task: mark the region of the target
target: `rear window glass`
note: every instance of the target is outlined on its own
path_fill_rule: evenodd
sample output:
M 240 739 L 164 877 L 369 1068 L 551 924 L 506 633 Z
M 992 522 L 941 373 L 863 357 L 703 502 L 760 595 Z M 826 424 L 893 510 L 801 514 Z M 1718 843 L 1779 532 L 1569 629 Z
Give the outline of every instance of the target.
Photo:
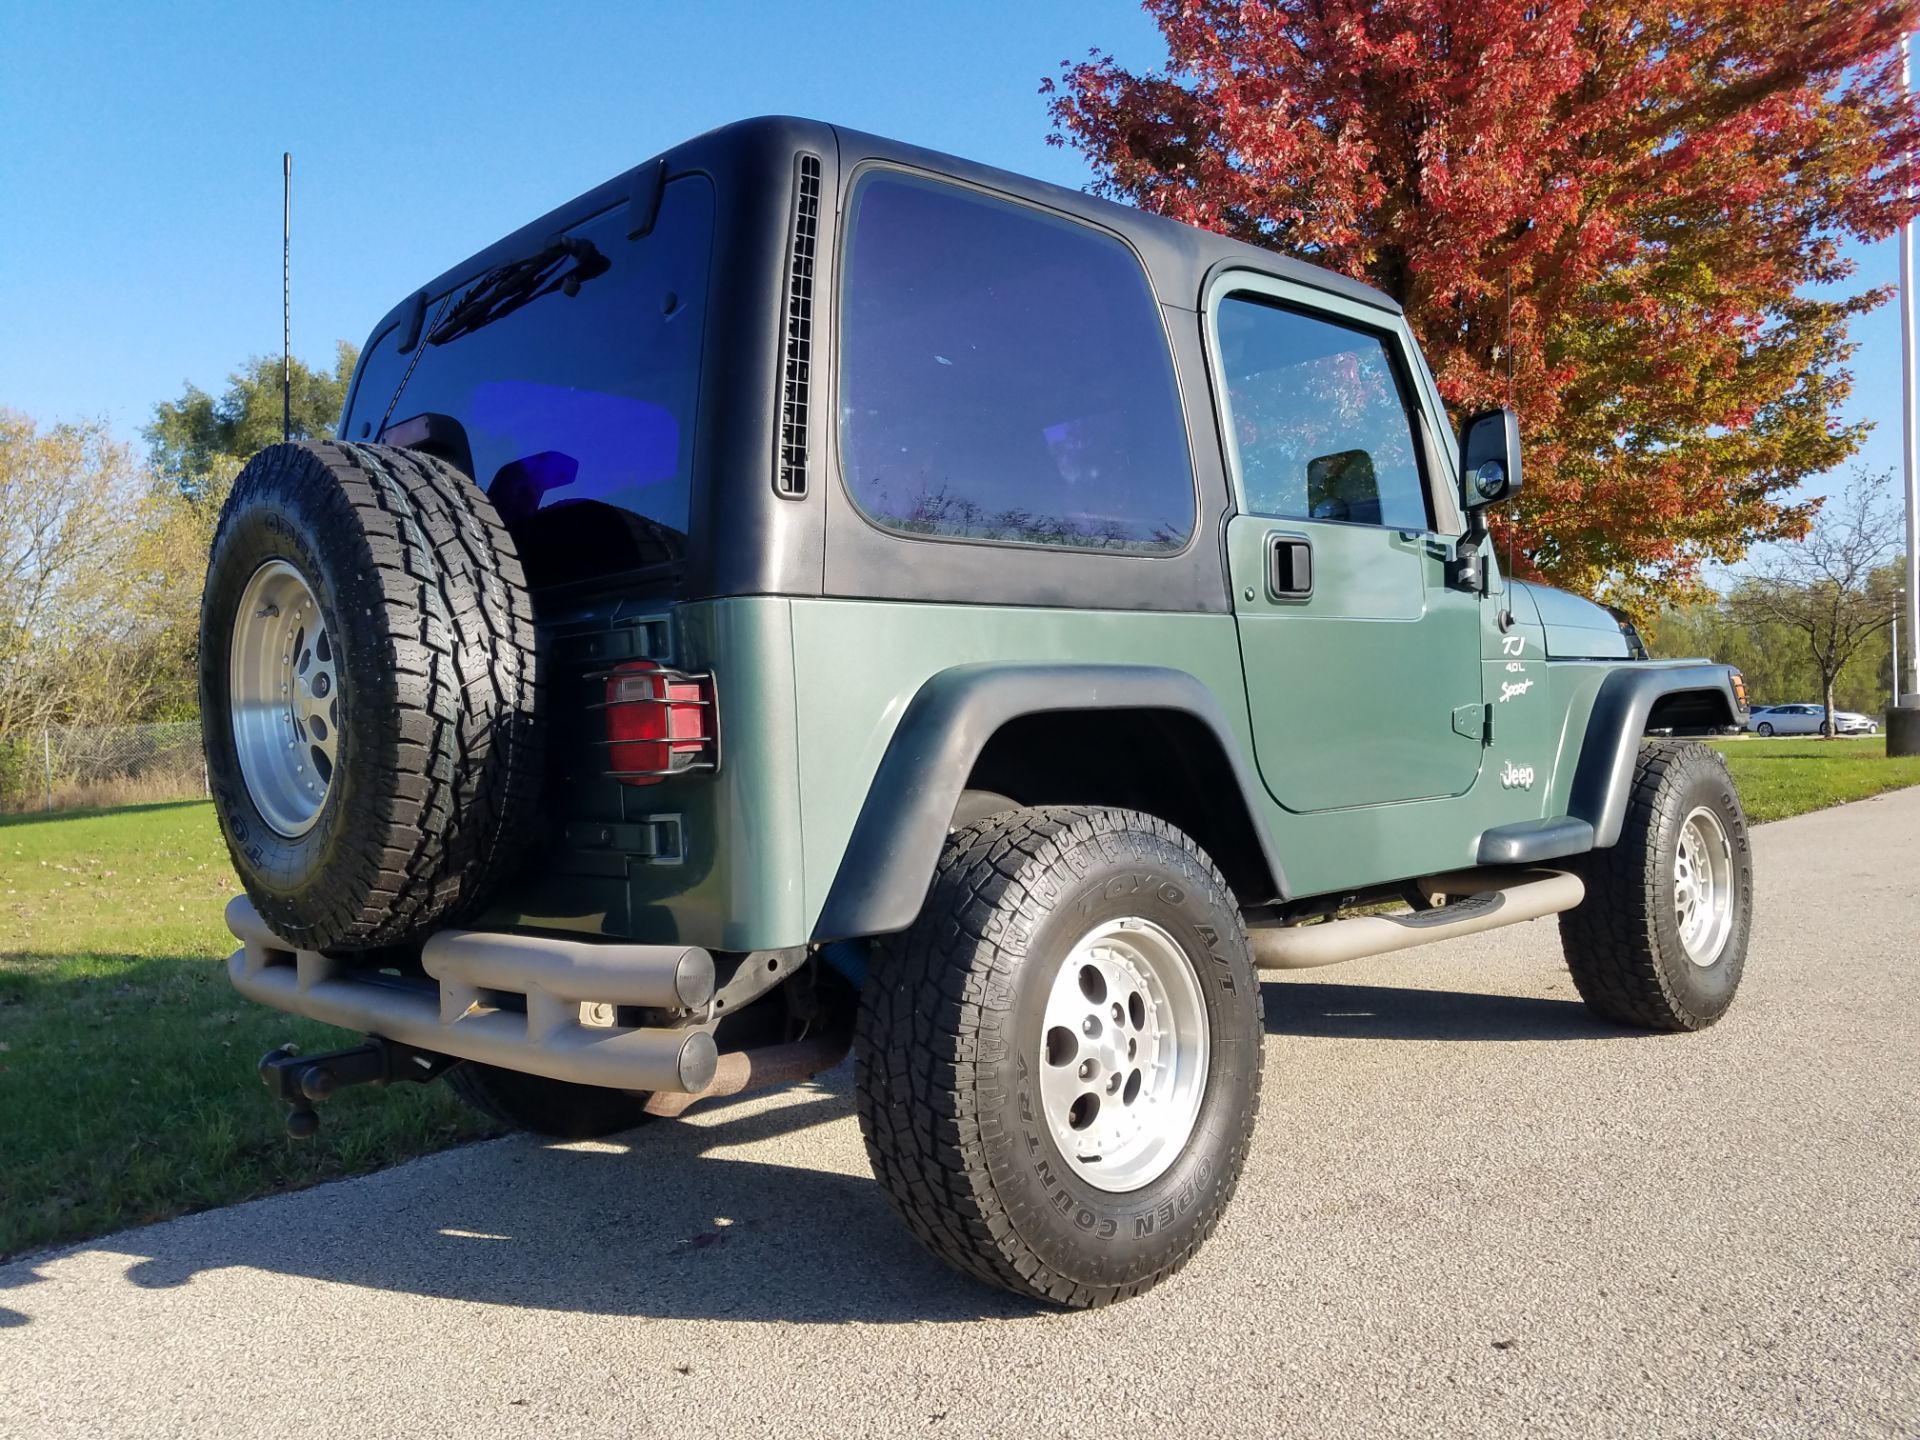
M 667 184 L 654 228 L 644 237 L 629 241 L 626 204 L 576 226 L 548 245 L 430 300 L 418 356 L 397 354 L 398 335 L 388 335 L 362 375 L 348 434 L 407 426 L 430 435 L 427 445 L 468 467 L 514 533 L 534 584 L 547 584 L 677 560 L 684 554 L 689 513 L 693 439 L 713 221 L 713 189 L 706 178 L 692 175 Z
M 1193 532 L 1195 508 L 1192 470 L 1173 367 L 1158 308 L 1136 257 L 1113 237 L 1028 207 L 895 172 L 874 171 L 859 181 L 852 205 L 841 314 L 840 441 L 846 485 L 860 511 L 881 526 L 912 534 L 1141 553 L 1179 551 Z

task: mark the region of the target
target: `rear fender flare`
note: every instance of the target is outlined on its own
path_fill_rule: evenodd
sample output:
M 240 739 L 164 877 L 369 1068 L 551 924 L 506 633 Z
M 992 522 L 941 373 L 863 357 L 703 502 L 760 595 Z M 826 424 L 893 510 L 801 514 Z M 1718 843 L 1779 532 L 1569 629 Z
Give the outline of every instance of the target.
M 814 932 L 814 941 L 898 932 L 911 924 L 921 909 L 965 783 L 984 747 L 1002 726 L 1018 717 L 1046 712 L 1114 710 L 1174 710 L 1196 718 L 1212 732 L 1230 766 L 1276 895 L 1288 894 L 1283 871 L 1255 801 L 1258 790 L 1216 696 L 1192 674 L 1163 666 L 1072 664 L 978 664 L 952 667 L 929 678 L 906 708 L 872 780 Z

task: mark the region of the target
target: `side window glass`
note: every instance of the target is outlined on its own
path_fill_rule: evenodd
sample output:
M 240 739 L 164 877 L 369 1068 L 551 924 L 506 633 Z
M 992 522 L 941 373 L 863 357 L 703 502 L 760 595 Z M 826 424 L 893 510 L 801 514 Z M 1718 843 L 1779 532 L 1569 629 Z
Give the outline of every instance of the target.
M 1251 294 L 1233 294 L 1218 305 L 1217 333 L 1243 500 L 1250 512 L 1275 517 L 1371 524 L 1406 530 L 1429 530 L 1431 523 L 1408 387 L 1388 343 L 1375 333 L 1295 311 Z
M 852 203 L 841 313 L 840 440 L 846 489 L 860 510 L 879 526 L 909 534 L 1146 554 L 1178 552 L 1193 533 L 1196 500 L 1185 423 L 1160 310 L 1135 255 L 1113 237 L 1033 208 L 897 172 L 876 170 L 860 179 Z

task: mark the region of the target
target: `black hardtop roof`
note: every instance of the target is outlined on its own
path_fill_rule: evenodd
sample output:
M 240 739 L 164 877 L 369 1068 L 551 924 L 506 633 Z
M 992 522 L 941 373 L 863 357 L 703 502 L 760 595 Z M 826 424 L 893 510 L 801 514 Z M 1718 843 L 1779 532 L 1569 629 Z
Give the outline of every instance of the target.
M 1062 211 L 1122 235 L 1144 255 L 1163 302 L 1196 309 L 1203 280 L 1210 271 L 1230 264 L 1258 268 L 1294 282 L 1343 296 L 1397 315 L 1402 307 L 1383 291 L 1335 272 L 1200 228 L 1080 191 L 878 136 L 836 127 L 843 168 L 865 159 L 887 160 L 942 174 Z M 748 121 L 743 124 L 782 123 L 776 119 Z M 1181 269 L 1187 272 L 1185 285 L 1178 284 Z
M 539 249 L 549 237 L 588 216 L 625 202 L 657 177 L 664 161 L 666 176 L 700 170 L 722 177 L 740 169 L 773 166 L 784 174 L 799 151 L 836 152 L 843 171 L 867 161 L 889 162 L 945 176 L 1057 210 L 1120 235 L 1141 254 L 1162 302 L 1196 309 L 1207 277 L 1215 270 L 1235 266 L 1252 268 L 1396 315 L 1402 308 L 1384 292 L 1331 270 L 1100 197 L 898 141 L 805 118 L 769 115 L 729 123 L 676 145 L 539 217 L 443 272 L 423 288 L 431 300 L 488 269 Z M 375 329 L 376 339 L 414 303 L 412 294 L 393 308 Z

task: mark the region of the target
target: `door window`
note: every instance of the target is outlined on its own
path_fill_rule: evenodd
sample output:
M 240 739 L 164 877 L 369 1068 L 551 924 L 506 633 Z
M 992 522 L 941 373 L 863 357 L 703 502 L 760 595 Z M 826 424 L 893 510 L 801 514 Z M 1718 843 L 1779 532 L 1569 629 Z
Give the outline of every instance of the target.
M 886 169 L 862 177 L 852 201 L 841 315 L 840 442 L 847 492 L 870 521 L 909 534 L 1148 554 L 1183 550 L 1196 523 L 1194 485 L 1183 414 L 1160 310 L 1136 256 L 1110 235 L 1028 206 Z
M 1375 332 L 1297 311 L 1253 294 L 1231 294 L 1218 305 L 1217 333 L 1233 451 L 1245 508 L 1251 513 L 1290 519 L 1339 521 L 1424 531 L 1431 528 L 1427 489 L 1407 383 L 1388 341 Z

